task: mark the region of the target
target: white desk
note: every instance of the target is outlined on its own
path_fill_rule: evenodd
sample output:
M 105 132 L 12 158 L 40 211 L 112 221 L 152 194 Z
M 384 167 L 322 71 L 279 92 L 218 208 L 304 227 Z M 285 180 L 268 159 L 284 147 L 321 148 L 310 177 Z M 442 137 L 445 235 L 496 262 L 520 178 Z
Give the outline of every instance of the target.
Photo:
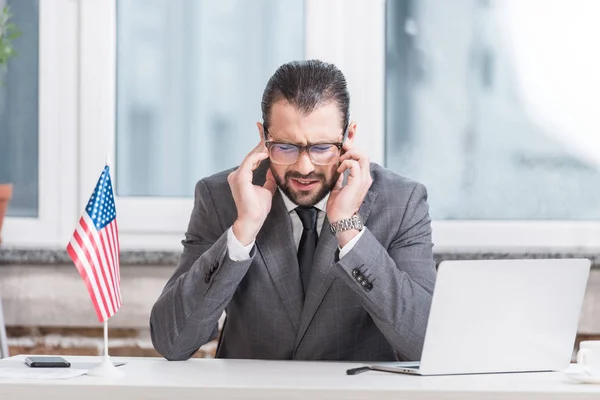
M 371 371 L 351 376 L 345 375 L 345 370 L 358 364 L 326 362 L 272 361 L 196 359 L 182 362 L 171 362 L 155 358 L 113 358 L 113 361 L 126 361 L 127 365 L 119 367 L 125 374 L 124 378 L 108 379 L 85 376 L 63 380 L 12 380 L 0 379 L 0 399 L 58 399 L 62 400 L 101 399 L 237 399 L 241 398 L 258 399 L 417 399 L 459 399 L 463 400 L 510 399 L 544 400 L 561 399 L 600 399 L 600 385 L 573 384 L 569 382 L 563 373 L 543 373 L 423 377 Z M 24 356 L 16 356 L 0 361 L 0 367 L 29 368 L 23 364 Z M 73 363 L 96 361 L 96 357 L 64 357 Z

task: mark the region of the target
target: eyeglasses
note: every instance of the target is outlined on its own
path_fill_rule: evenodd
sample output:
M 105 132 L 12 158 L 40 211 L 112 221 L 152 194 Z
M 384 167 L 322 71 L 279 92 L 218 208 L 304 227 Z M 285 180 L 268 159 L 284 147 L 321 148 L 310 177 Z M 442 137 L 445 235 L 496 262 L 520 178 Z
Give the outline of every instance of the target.
M 333 143 L 322 143 L 305 146 L 300 146 L 293 144 L 281 142 L 267 141 L 265 143 L 268 150 L 271 161 L 276 164 L 283 165 L 291 165 L 297 162 L 302 152 L 307 151 L 310 159 L 316 165 L 328 165 L 334 163 L 338 158 L 343 142 Z
M 311 161 L 316 165 L 328 165 L 337 161 L 345 139 L 347 134 L 347 127 L 344 131 L 342 142 L 328 143 L 322 143 L 310 144 L 306 146 L 301 146 L 290 143 L 273 141 L 264 141 L 269 153 L 270 159 L 273 163 L 286 166 L 295 164 L 303 152 L 307 152 Z M 265 127 L 265 137 L 268 133 Z

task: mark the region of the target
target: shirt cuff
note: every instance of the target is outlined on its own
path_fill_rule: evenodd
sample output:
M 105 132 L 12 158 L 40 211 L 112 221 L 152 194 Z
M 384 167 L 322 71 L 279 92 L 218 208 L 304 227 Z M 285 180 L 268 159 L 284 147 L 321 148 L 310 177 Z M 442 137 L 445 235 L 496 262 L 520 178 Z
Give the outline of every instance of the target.
M 235 237 L 232 227 L 230 227 L 227 233 L 227 244 L 228 254 L 229 258 L 233 261 L 242 261 L 246 260 L 250 258 L 250 253 L 255 243 L 254 239 L 249 245 L 245 246 Z
M 344 257 L 353 248 L 360 238 L 364 232 L 364 228 L 352 239 L 343 247 L 341 248 L 340 249 L 338 245 L 339 251 L 339 257 L 340 259 Z

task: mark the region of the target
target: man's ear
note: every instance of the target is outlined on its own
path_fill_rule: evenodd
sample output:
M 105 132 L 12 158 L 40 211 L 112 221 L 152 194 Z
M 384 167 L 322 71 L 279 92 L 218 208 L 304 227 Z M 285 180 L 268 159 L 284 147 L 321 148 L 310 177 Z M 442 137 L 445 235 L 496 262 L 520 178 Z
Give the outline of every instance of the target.
M 264 133 L 264 127 L 262 123 L 258 122 L 257 121 L 256 125 L 258 129 L 259 135 L 259 140 L 261 141 L 266 140 Z
M 354 138 L 356 134 L 357 126 L 356 122 L 355 121 L 351 121 L 348 126 L 347 131 L 347 135 L 344 141 L 344 142 L 349 144 L 353 144 Z

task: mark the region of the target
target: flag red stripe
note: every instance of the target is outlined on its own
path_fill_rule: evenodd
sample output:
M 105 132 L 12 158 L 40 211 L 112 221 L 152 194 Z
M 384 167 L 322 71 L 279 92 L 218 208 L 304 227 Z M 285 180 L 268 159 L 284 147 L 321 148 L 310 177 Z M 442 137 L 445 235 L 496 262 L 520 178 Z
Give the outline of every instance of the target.
M 100 284 L 97 273 L 97 269 L 93 262 L 92 262 L 88 248 L 84 244 L 82 239 L 78 231 L 75 231 L 74 238 L 83 251 L 86 258 L 91 266 L 93 277 L 98 287 L 98 293 L 96 301 L 100 300 L 105 311 L 107 316 L 110 314 L 108 307 L 107 300 L 104 296 L 101 289 Z M 85 230 L 84 226 L 86 226 L 83 217 L 80 221 L 80 227 Z M 103 318 L 100 318 L 101 323 Z
M 119 268 L 120 264 L 120 247 L 118 237 L 118 228 L 117 221 L 116 218 L 113 222 L 112 226 L 114 241 L 116 249 L 116 256 L 117 262 L 115 266 L 115 274 L 118 281 L 116 290 L 118 295 L 119 301 L 121 305 L 122 303 L 120 288 L 120 272 Z
M 101 234 L 100 238 L 103 244 L 103 250 L 109 262 L 108 268 L 108 272 L 111 278 L 110 282 L 111 286 L 110 290 L 112 291 L 116 303 L 118 308 L 120 304 L 118 293 L 116 285 L 117 284 L 115 275 L 114 273 L 115 263 L 109 250 L 109 244 L 110 238 L 109 240 L 108 234 L 109 230 L 103 230 Z
M 120 286 L 121 277 L 120 279 L 121 274 L 118 266 L 122 264 L 121 263 L 119 252 L 119 235 L 117 232 L 117 220 L 115 219 L 110 227 L 110 231 L 106 232 L 113 238 L 113 250 L 115 253 L 115 261 L 116 259 L 115 268 L 115 276 L 117 279 L 117 293 L 119 297 L 119 301 L 121 301 L 121 291 Z
M 75 232 L 69 244 L 71 247 L 72 251 L 71 255 L 76 258 L 72 259 L 80 271 L 80 274 L 88 288 L 88 291 L 99 320 L 102 321 L 106 318 L 106 310 L 98 300 L 100 295 L 99 294 L 98 287 L 91 274 L 88 273 L 91 267 L 85 257 L 85 252 L 80 246 L 75 237 L 76 232 Z
M 103 291 L 101 292 L 108 302 L 109 300 L 111 308 L 107 309 L 107 314 L 109 318 L 117 311 L 116 302 L 116 298 L 113 292 L 107 276 L 106 271 L 109 266 L 110 260 L 102 260 L 101 254 L 99 248 L 103 247 L 102 243 L 100 242 L 101 238 L 100 232 L 96 231 L 92 221 L 84 217 L 85 226 L 82 227 L 92 247 L 91 249 L 96 257 L 98 264 L 93 264 L 96 273 L 100 272 L 102 276 L 102 280 L 99 284 L 99 288 Z M 93 235 L 95 231 L 96 235 Z
M 107 279 L 106 284 L 107 288 L 111 295 L 113 302 L 114 310 L 118 309 L 119 302 L 117 294 L 115 288 L 115 282 L 114 278 L 113 273 L 114 260 L 107 253 L 107 248 L 109 244 L 110 240 L 106 236 L 106 229 L 98 233 L 101 244 L 102 251 L 105 255 L 107 261 L 107 265 L 103 268 L 103 272 L 107 271 L 111 278 L 109 282 Z M 105 229 L 111 225 L 109 224 Z
M 105 302 L 99 286 L 99 282 L 97 277 L 94 272 L 93 265 L 86 246 L 84 244 L 79 232 L 75 230 L 73 238 L 79 247 L 84 258 L 88 265 L 91 266 L 91 270 L 92 274 L 86 269 L 81 258 L 83 256 L 79 255 L 79 260 L 84 268 L 85 277 L 89 282 L 93 289 L 92 279 L 96 287 L 94 294 L 95 296 L 93 300 L 97 303 L 100 308 L 105 311 L 105 314 L 108 314 L 107 304 Z M 80 221 L 79 226 L 81 229 L 81 223 L 84 221 Z
M 110 303 L 111 307 L 107 309 L 107 315 L 112 316 L 117 308 L 113 290 L 110 286 L 106 275 L 106 271 L 109 266 L 105 263 L 111 261 L 103 261 L 100 252 L 99 247 L 103 247 L 102 244 L 96 241 L 102 239 L 96 237 L 91 230 L 95 230 L 95 227 L 88 225 L 86 220 L 83 217 L 81 226 L 89 241 L 92 247 L 87 249 L 96 256 L 97 263 L 91 260 L 91 264 L 97 275 L 99 271 L 102 276 L 102 282 L 98 282 L 103 295 Z M 102 290 L 102 286 L 106 287 L 106 292 Z
M 111 223 L 104 228 L 103 240 L 106 236 L 106 240 L 105 251 L 108 252 L 109 256 L 111 260 L 111 264 L 112 266 L 116 265 L 117 261 L 114 256 L 113 248 L 114 244 L 112 239 L 109 235 Z
M 116 244 L 117 242 L 117 256 L 119 263 L 116 265 L 120 265 L 120 243 L 118 239 L 118 227 L 116 219 L 115 220 L 115 236 L 117 239 Z M 119 281 L 119 285 L 120 283 L 120 272 L 118 275 Z
M 113 260 L 113 269 L 117 264 L 118 260 L 115 256 L 115 239 L 112 234 L 112 229 L 114 222 L 113 220 L 113 222 L 105 227 L 104 237 L 105 235 L 108 243 L 108 250 L 112 260 Z M 115 290 L 115 294 L 119 295 L 117 293 Z M 113 275 L 114 277 L 114 272 Z
M 83 279 L 86 286 L 88 290 L 89 295 L 92 300 L 92 304 L 94 308 L 99 319 L 102 321 L 102 313 L 98 305 L 97 300 L 95 302 L 96 296 L 93 290 L 93 287 L 89 281 L 87 274 L 84 267 L 81 262 L 73 246 L 69 243 L 67 247 L 67 251 L 75 265 L 80 275 Z
M 120 307 L 122 304 L 121 297 L 118 280 L 119 270 L 119 259 L 117 254 L 114 255 L 115 262 L 111 267 L 111 272 L 113 279 L 113 284 L 115 292 L 116 299 Z M 106 236 L 111 242 L 113 248 L 117 248 L 118 241 L 118 237 L 111 233 L 115 231 L 117 222 L 115 218 L 112 222 L 106 231 Z
M 95 295 L 94 299 L 91 299 L 96 302 L 103 313 L 104 314 L 98 316 L 101 323 L 110 313 L 107 299 L 101 287 L 99 278 L 95 267 L 90 255 L 90 253 L 79 231 L 75 231 L 73 238 L 79 247 L 80 251 L 79 257 L 90 285 L 92 285 L 92 289 Z M 81 223 L 78 227 L 82 230 Z M 87 264 L 87 270 L 86 267 L 86 262 Z

